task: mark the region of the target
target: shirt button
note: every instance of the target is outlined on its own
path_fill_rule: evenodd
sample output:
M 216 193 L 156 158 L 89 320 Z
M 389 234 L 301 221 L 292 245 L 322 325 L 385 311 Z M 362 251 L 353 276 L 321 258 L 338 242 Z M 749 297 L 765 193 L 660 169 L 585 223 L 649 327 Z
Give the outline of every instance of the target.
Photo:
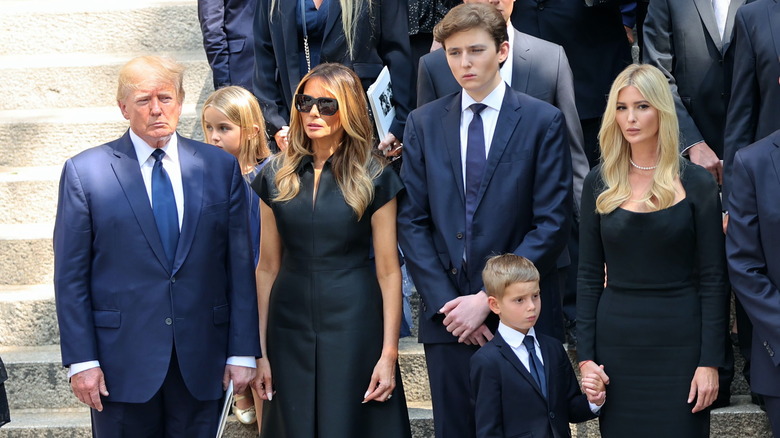
M 462 232 L 458 232 L 456 235 L 457 240 L 458 239 L 462 239 L 464 237 Z
M 165 324 L 170 326 L 171 324 L 172 326 L 172 322 L 173 322 L 171 318 L 166 318 L 165 320 Z

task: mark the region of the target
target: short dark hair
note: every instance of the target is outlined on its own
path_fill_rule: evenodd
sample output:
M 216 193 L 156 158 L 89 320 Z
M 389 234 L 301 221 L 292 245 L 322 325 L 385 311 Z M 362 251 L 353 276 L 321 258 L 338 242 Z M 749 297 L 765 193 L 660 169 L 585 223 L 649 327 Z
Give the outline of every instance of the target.
M 494 256 L 488 259 L 482 273 L 482 277 L 485 291 L 487 295 L 500 299 L 503 297 L 506 288 L 512 284 L 516 283 L 537 282 L 540 280 L 540 274 L 532 262 L 524 257 L 510 253 Z
M 477 3 L 479 4 L 462 4 L 455 7 L 448 12 L 445 16 L 434 28 L 433 34 L 435 40 L 443 45 L 445 40 L 456 33 L 467 31 L 476 28 L 483 29 L 492 37 L 495 42 L 497 51 L 503 42 L 508 41 L 507 24 L 500 12 L 493 5 Z

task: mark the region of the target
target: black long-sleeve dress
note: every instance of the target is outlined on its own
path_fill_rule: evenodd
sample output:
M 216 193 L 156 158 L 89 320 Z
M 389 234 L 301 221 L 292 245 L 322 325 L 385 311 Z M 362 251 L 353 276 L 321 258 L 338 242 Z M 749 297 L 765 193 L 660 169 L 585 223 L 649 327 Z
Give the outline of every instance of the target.
M 709 436 L 709 410 L 691 415 L 692 404 L 686 403 L 695 369 L 700 366 L 717 367 L 724 362 L 723 338 L 727 324 L 724 245 L 718 189 L 713 177 L 700 166 L 682 163 L 681 181 L 686 193 L 685 198 L 673 206 L 656 212 L 638 213 L 619 208 L 604 216 L 595 212 L 595 199 L 605 189 L 598 165 L 586 178 L 583 191 L 577 311 L 579 361 L 592 360 L 604 366 L 611 381 L 607 389 L 607 401 L 599 418 L 602 437 L 673 437 L 688 438 Z M 604 288 L 605 263 L 608 281 Z

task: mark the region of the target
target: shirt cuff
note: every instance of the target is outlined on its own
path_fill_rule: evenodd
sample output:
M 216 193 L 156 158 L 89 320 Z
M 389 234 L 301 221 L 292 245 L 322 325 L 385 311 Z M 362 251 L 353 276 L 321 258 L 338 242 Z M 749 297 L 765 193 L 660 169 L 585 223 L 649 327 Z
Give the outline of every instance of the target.
M 232 356 L 227 358 L 226 364 L 229 365 L 241 366 L 249 368 L 256 368 L 256 362 L 255 357 L 249 356 Z
M 75 363 L 70 365 L 67 376 L 69 379 L 74 375 L 83 371 L 94 368 L 100 367 L 99 361 L 95 360 L 94 361 L 90 361 Z
M 600 410 L 603 405 L 601 406 L 595 405 L 594 403 L 588 402 L 589 406 L 590 409 L 593 414 L 599 415 Z

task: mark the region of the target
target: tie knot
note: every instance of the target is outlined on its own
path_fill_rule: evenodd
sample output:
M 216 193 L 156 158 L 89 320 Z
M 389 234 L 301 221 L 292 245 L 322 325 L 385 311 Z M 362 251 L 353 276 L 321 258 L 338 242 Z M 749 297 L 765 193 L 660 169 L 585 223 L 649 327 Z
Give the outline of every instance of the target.
M 162 159 L 165 155 L 165 151 L 161 149 L 158 148 L 153 151 L 152 155 L 154 158 L 156 162 L 158 162 L 162 160 Z
M 480 114 L 487 106 L 487 105 L 480 103 L 474 103 L 469 107 L 475 116 Z
M 535 351 L 534 337 L 529 335 L 523 339 L 523 343 L 529 353 Z

